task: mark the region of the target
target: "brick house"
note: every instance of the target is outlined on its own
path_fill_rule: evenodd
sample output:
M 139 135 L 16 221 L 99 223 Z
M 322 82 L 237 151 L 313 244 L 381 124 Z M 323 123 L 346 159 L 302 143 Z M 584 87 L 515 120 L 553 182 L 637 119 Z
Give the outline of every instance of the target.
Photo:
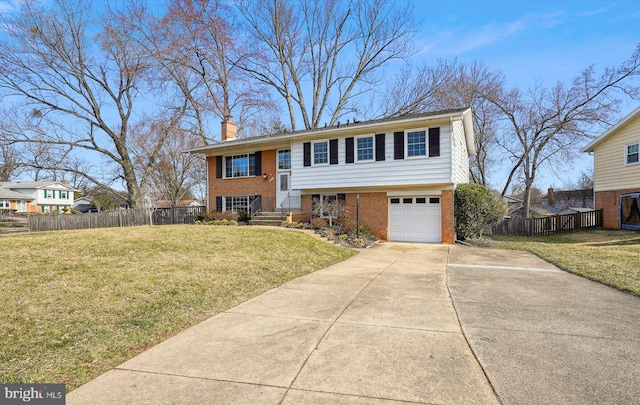
M 368 225 L 373 234 L 384 240 L 455 243 L 453 193 L 457 184 L 467 183 L 469 178 L 469 156 L 475 153 L 471 109 L 450 110 L 362 122 L 356 121 L 329 127 L 240 139 L 236 138 L 236 128 L 229 118 L 222 123 L 221 142 L 195 149 L 189 152 L 205 154 L 207 162 L 207 209 L 219 211 L 296 211 L 310 219 L 313 201 L 341 200 L 353 217 L 358 206 L 360 224 Z
M 640 106 L 585 147 L 582 152 L 594 153 L 594 186 L 595 206 L 596 210 L 603 209 L 603 224 L 605 228 L 614 229 L 631 229 L 640 230 Z
M 60 212 L 71 209 L 73 205 L 75 188 L 69 187 L 66 181 L 57 182 L 53 181 L 34 181 L 32 182 L 4 182 L 0 183 L 0 209 L 4 209 L 20 213 L 39 213 Z

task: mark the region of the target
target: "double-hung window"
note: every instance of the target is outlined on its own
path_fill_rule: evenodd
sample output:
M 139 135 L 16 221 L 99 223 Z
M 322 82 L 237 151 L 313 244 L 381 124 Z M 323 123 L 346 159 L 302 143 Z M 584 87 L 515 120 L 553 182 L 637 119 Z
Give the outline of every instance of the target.
M 23 200 L 19 200 L 17 201 L 16 202 L 16 211 L 19 212 L 26 212 L 27 210 L 27 206 L 25 201 Z
M 255 172 L 255 154 L 248 155 L 244 155 L 230 156 L 226 158 L 226 178 L 243 177 L 249 177 L 251 173 Z
M 62 191 L 59 191 L 59 197 L 62 199 L 67 199 L 68 197 L 68 191 L 64 190 L 60 190 Z
M 47 199 L 51 199 L 55 198 L 55 194 L 54 190 L 44 190 L 44 198 Z
M 288 150 L 282 150 L 278 151 L 278 169 L 281 170 L 290 170 L 291 168 L 291 151 L 287 149 Z
M 634 144 L 626 145 L 625 148 L 625 161 L 627 165 L 631 164 L 635 164 L 640 162 L 640 143 L 636 143 Z
M 317 142 L 313 143 L 313 165 L 325 164 L 329 163 L 328 157 L 329 159 L 328 141 Z
M 425 131 L 418 131 L 414 132 L 408 132 L 407 137 L 407 157 L 413 157 L 426 156 L 426 135 Z
M 356 146 L 357 150 L 357 161 L 372 161 L 374 158 L 374 144 L 372 135 L 367 137 L 361 137 L 357 138 L 357 142 Z
M 10 201 L 8 200 L 0 200 L 0 209 L 9 209 L 10 207 Z

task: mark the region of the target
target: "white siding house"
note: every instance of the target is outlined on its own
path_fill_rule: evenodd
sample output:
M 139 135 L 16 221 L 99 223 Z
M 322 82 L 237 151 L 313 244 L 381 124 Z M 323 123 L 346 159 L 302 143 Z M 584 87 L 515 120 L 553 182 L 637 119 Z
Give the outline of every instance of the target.
M 260 137 L 228 140 L 190 151 L 206 154 L 208 164 L 208 207 L 215 210 L 244 209 L 259 198 L 263 207 L 276 210 L 298 208 L 309 217 L 315 200 L 334 198 L 343 201 L 351 213 L 355 213 L 357 204 L 360 219 L 380 238 L 392 240 L 428 242 L 454 242 L 453 192 L 457 185 L 469 181 L 469 157 L 475 153 L 473 128 L 470 108 L 443 111 L 361 122 L 353 122 L 326 128 L 313 129 Z M 283 155 L 290 158 L 284 166 L 281 161 Z M 296 202 L 282 196 L 299 198 Z

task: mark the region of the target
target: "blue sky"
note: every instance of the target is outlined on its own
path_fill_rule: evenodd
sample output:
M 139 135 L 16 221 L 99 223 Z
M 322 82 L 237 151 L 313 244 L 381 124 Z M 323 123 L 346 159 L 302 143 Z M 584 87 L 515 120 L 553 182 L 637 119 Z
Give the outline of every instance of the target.
M 417 54 L 409 61 L 416 67 L 424 62 L 435 63 L 439 58 L 449 60 L 456 58 L 460 61 L 467 62 L 477 60 L 504 73 L 508 85 L 525 89 L 540 81 L 546 86 L 552 86 L 558 81 L 567 81 L 593 63 L 598 71 L 607 66 L 620 64 L 632 54 L 640 39 L 640 0 L 605 1 L 497 0 L 492 1 L 472 0 L 411 0 L 415 7 L 416 15 L 422 21 L 416 39 Z M 592 157 L 582 154 L 573 168 L 568 166 L 562 174 L 554 174 L 543 170 L 535 185 L 544 190 L 553 184 L 557 189 L 574 180 L 581 172 L 592 165 Z M 621 118 L 640 104 L 640 100 L 627 100 L 623 106 Z M 0 0 L 0 11 L 12 11 L 17 4 L 18 0 Z M 491 182 L 494 187 L 501 187 L 504 180 L 497 172 Z M 151 5 L 165 4 L 165 0 L 148 0 Z M 400 6 L 406 4 L 405 0 L 393 0 Z M 585 145 L 575 145 L 578 150 Z M 52 0 L 39 0 L 45 3 Z
M 413 0 L 417 14 L 423 20 L 417 40 L 418 53 L 411 62 L 418 65 L 425 61 L 431 63 L 440 58 L 448 60 L 454 58 L 465 62 L 479 60 L 492 68 L 501 70 L 505 74 L 508 85 L 525 89 L 540 81 L 546 86 L 552 86 L 558 81 L 567 81 L 592 64 L 600 71 L 607 66 L 618 65 L 631 56 L 640 40 L 640 1 L 506 1 L 455 1 Z M 562 174 L 554 174 L 545 169 L 535 185 L 545 191 L 550 185 L 562 189 L 564 184 L 571 182 L 584 170 L 592 166 L 592 157 L 583 153 L 572 168 L 568 167 Z M 620 115 L 624 116 L 640 104 L 640 100 L 626 100 Z M 492 185 L 501 187 L 503 179 L 493 178 Z M 575 145 L 578 150 L 585 145 Z

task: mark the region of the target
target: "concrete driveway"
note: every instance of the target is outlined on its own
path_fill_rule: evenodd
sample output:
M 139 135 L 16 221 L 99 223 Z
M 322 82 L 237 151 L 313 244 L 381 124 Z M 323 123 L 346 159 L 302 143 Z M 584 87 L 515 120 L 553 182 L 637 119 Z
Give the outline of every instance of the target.
M 503 404 L 637 404 L 640 400 L 640 298 L 616 290 L 562 271 L 529 253 L 452 246 L 449 255 L 448 285 L 464 334 Z
M 291 282 L 204 321 L 132 359 L 68 394 L 66 404 L 417 404 L 450 404 L 631 403 L 639 397 L 640 299 L 559 271 L 531 254 L 443 245 L 383 243 L 350 259 Z

